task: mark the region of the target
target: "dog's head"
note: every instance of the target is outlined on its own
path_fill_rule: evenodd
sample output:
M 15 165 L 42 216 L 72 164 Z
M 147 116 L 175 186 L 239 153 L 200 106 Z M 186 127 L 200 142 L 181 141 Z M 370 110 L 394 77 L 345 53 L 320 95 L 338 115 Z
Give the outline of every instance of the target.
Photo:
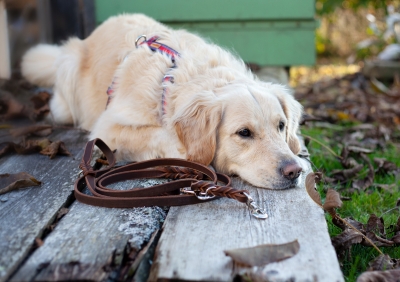
M 251 84 L 243 83 L 233 83 L 217 88 L 212 91 L 204 91 L 185 101 L 175 115 L 175 128 L 181 141 L 186 149 L 188 159 L 205 164 L 211 164 L 220 172 L 239 175 L 243 179 L 256 186 L 277 189 L 283 189 L 291 187 L 297 184 L 297 179 L 301 171 L 301 167 L 296 156 L 300 150 L 300 144 L 296 133 L 302 110 L 301 105 L 289 94 L 287 89 L 279 85 L 260 82 L 252 82 Z

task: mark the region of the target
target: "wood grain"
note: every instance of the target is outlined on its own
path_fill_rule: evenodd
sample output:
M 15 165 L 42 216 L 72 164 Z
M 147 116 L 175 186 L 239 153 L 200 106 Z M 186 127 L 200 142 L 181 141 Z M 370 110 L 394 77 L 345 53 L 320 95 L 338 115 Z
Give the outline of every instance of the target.
M 32 187 L 11 192 L 0 196 L 0 254 L 0 281 L 5 281 L 27 255 L 34 244 L 36 238 L 40 237 L 45 229 L 54 219 L 58 211 L 66 202 L 72 191 L 71 183 L 75 178 L 78 171 L 78 165 L 86 139 L 85 134 L 81 131 L 74 129 L 69 130 L 57 131 L 50 136 L 51 141 L 63 140 L 71 153 L 71 157 L 59 156 L 51 160 L 46 156 L 37 154 L 31 155 L 13 155 L 6 157 L 0 158 L 0 174 L 7 173 L 27 172 L 42 182 L 41 186 Z
M 230 199 L 221 199 L 197 205 L 170 208 L 156 252 L 154 261 L 150 276 L 150 281 L 172 280 L 187 281 L 232 281 L 237 274 L 245 275 L 253 281 L 344 281 L 338 262 L 328 234 L 327 227 L 323 212 L 309 197 L 303 185 L 293 189 L 285 190 L 271 190 L 255 188 L 234 178 L 233 187 L 241 189 L 248 189 L 253 197 L 269 214 L 269 218 L 265 220 L 257 220 L 250 215 L 245 205 Z M 224 250 L 255 246 L 261 244 L 280 244 L 290 242 L 297 239 L 300 244 L 300 252 L 292 258 L 279 262 L 270 264 L 264 267 L 242 268 L 233 264 L 230 258 L 224 255 Z M 304 165 L 308 166 L 308 172 L 312 169 L 303 160 Z M 303 173 L 302 178 L 303 183 L 307 173 Z
M 149 207 L 129 209 L 120 209 L 102 208 L 86 205 L 75 201 L 66 216 L 59 222 L 54 230 L 46 238 L 43 245 L 35 251 L 13 277 L 10 281 L 64 281 L 68 280 L 75 281 L 102 281 L 106 279 L 115 279 L 123 274 L 124 261 L 130 256 L 135 257 L 156 230 L 160 229 L 165 217 L 165 211 L 158 207 Z M 117 185 L 114 189 L 124 189 L 135 186 L 146 187 L 157 184 L 163 181 L 150 179 L 138 182 L 134 181 L 127 181 Z

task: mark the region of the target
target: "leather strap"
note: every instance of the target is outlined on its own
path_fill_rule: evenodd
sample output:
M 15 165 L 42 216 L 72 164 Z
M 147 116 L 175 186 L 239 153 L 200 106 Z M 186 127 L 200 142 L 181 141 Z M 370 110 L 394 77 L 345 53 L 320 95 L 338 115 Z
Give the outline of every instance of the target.
M 181 159 L 168 158 L 151 160 L 123 165 L 125 166 L 115 167 L 115 158 L 113 153 L 107 145 L 100 139 L 94 139 L 87 143 L 81 162 L 79 166 L 84 175 L 76 180 L 74 188 L 74 193 L 77 200 L 83 203 L 96 206 L 114 208 L 127 208 L 149 206 L 178 206 L 198 203 L 214 199 L 218 197 L 226 197 L 231 198 L 243 203 L 248 203 L 250 198 L 247 190 L 239 190 L 231 187 L 231 180 L 227 175 L 216 173 L 206 166 L 193 162 Z M 176 180 L 163 184 L 157 185 L 147 188 L 142 188 L 134 187 L 128 190 L 114 190 L 106 187 L 108 185 L 123 181 L 144 178 L 164 178 Z M 98 170 L 94 170 L 91 164 L 94 146 L 97 146 L 104 154 L 109 164 L 106 168 Z M 87 194 L 82 191 L 87 187 L 92 195 Z M 220 185 L 221 181 L 225 185 Z

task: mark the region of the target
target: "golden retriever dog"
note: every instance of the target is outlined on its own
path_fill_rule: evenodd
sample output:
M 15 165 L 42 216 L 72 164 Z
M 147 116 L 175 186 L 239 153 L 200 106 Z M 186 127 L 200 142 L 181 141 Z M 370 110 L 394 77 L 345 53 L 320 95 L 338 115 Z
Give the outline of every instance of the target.
M 61 46 L 39 45 L 29 50 L 22 60 L 22 73 L 27 80 L 42 86 L 51 86 L 55 89 L 50 104 L 53 121 L 60 124 L 73 124 L 91 132 L 89 138 L 102 138 L 111 149 L 116 149 L 117 158 L 121 160 L 138 161 L 156 158 L 183 158 L 212 166 L 219 172 L 236 175 L 256 186 L 275 189 L 283 189 L 295 186 L 302 169 L 298 157 L 300 146 L 296 133 L 302 108 L 284 86 L 260 81 L 248 70 L 243 62 L 229 52 L 185 30 L 173 30 L 142 14 L 126 14 L 110 18 L 100 26 L 85 40 L 71 38 Z

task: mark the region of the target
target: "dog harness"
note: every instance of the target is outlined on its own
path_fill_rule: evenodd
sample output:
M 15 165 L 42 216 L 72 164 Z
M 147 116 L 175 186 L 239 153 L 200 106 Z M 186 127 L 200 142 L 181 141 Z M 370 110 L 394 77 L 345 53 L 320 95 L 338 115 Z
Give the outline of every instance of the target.
M 157 36 L 154 36 L 147 40 L 145 35 L 141 35 L 136 39 L 135 43 L 135 47 L 138 48 L 139 46 L 146 45 L 150 48 L 151 51 L 156 52 L 167 55 L 171 59 L 172 65 L 170 69 L 176 68 L 176 56 L 180 57 L 179 52 L 168 46 L 163 44 L 156 41 L 161 37 Z M 163 78 L 162 83 L 163 89 L 161 101 L 162 105 L 162 114 L 165 115 L 166 111 L 166 104 L 167 106 L 166 98 L 168 95 L 168 83 L 174 84 L 174 79 L 173 75 L 166 73 Z M 113 96 L 112 96 L 115 91 L 116 77 L 114 77 L 110 85 L 107 90 L 108 99 L 106 107 L 108 106 L 111 101 Z M 128 55 L 124 58 L 124 62 L 128 56 Z

